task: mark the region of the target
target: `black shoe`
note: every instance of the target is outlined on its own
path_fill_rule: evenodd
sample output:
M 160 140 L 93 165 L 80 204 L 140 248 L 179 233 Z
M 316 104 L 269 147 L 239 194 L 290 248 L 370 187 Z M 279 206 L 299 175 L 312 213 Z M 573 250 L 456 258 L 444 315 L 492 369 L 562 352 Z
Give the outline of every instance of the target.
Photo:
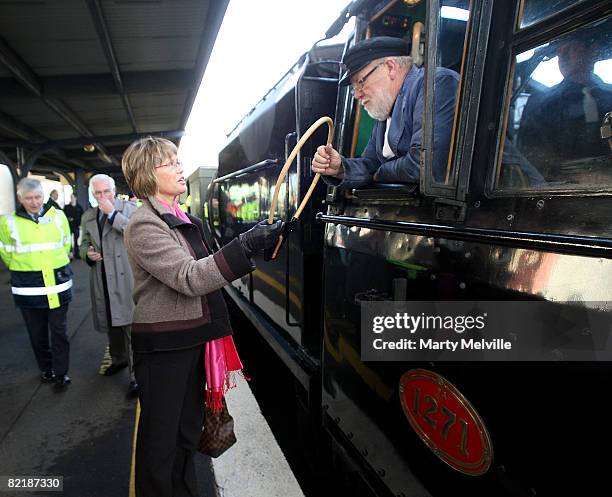
M 115 374 L 121 370 L 127 367 L 129 365 L 126 363 L 120 363 L 118 364 L 112 364 L 108 367 L 104 373 L 104 376 L 109 376 Z
M 139 386 L 137 382 L 135 381 L 130 381 L 128 388 L 127 395 L 131 397 L 137 397 L 139 392 Z
M 56 376 L 53 370 L 47 370 L 43 372 L 42 371 L 41 381 L 45 383 L 51 383 L 55 382 Z
M 56 378 L 54 385 L 54 390 L 57 391 L 62 391 L 66 389 L 71 383 L 71 380 L 69 376 L 65 375 L 58 375 Z

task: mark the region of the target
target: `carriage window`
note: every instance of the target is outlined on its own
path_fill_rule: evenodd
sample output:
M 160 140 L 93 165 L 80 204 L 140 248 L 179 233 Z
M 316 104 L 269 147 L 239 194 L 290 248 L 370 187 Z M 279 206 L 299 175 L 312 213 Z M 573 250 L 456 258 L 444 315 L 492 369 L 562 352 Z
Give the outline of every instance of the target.
M 519 24 L 522 29 L 561 11 L 583 0 L 522 0 L 519 18 Z
M 434 80 L 433 142 L 432 160 L 433 178 L 436 183 L 452 183 L 452 166 L 453 150 L 455 146 L 455 135 L 457 112 L 459 105 L 459 89 L 464 53 L 464 46 L 469 16 L 469 0 L 443 0 L 440 4 L 440 8 L 437 39 L 436 76 Z
M 604 189 L 612 187 L 612 150 L 608 139 L 603 132 L 607 114 L 612 108 L 612 17 L 550 41 L 516 56 L 513 67 L 512 85 L 503 138 L 500 144 L 499 163 L 496 176 L 496 188 L 563 189 Z

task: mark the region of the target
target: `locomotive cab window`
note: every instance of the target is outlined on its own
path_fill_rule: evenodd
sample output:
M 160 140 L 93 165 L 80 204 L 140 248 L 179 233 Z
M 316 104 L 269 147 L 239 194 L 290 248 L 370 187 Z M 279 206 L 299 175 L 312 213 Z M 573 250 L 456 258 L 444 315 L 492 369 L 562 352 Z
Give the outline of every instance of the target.
M 520 5 L 519 24 L 520 28 L 525 28 L 551 16 L 559 12 L 563 11 L 576 4 L 580 3 L 585 0 L 522 0 Z
M 505 120 L 498 155 L 498 165 L 495 177 L 495 188 L 499 190 L 559 190 L 612 191 L 612 149 L 609 139 L 605 137 L 606 115 L 612 108 L 612 19 L 608 17 L 552 39 L 515 55 L 512 66 Z
M 391 107 L 389 115 L 379 112 L 377 99 L 382 95 L 368 95 L 367 92 L 353 89 L 355 99 L 353 103 L 354 117 L 351 139 L 346 141 L 345 157 L 375 157 L 377 170 L 372 172 L 371 180 L 357 188 L 388 189 L 388 184 L 421 185 L 421 191 L 427 191 L 430 184 L 446 187 L 452 186 L 456 180 L 453 162 L 460 95 L 460 84 L 465 54 L 465 43 L 469 18 L 470 0 L 442 0 L 437 2 L 413 1 L 392 1 L 372 16 L 363 33 L 363 38 L 390 36 L 405 39 L 410 51 L 408 57 L 401 57 L 400 63 L 409 68 L 403 86 Z M 427 51 L 425 32 L 437 33 L 428 40 L 435 48 L 434 52 Z M 373 61 L 370 67 L 377 68 L 385 59 Z M 371 74 L 368 78 L 384 77 L 384 70 L 381 75 Z M 434 24 L 430 20 L 432 15 L 437 16 Z M 427 14 L 431 8 L 435 14 Z
M 427 76 L 434 82 L 431 86 L 433 104 L 425 114 L 427 128 L 426 132 L 425 149 L 432 152 L 425 154 L 426 166 L 430 169 L 427 178 L 431 183 L 449 185 L 455 182 L 455 170 L 453 166 L 453 160 L 458 134 L 457 124 L 461 98 L 460 85 L 466 53 L 466 40 L 470 9 L 470 0 L 440 0 L 436 14 L 431 16 L 430 27 L 436 27 L 432 31 L 436 33 L 436 40 L 429 52 L 431 69 Z

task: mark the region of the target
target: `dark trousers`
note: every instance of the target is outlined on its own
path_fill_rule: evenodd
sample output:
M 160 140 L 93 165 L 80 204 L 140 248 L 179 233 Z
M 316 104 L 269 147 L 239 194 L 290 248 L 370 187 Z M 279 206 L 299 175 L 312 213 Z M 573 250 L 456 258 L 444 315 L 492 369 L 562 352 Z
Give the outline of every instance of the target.
M 136 379 L 140 387 L 139 395 L 141 410 L 137 435 L 135 479 L 136 497 L 197 497 L 197 483 L 195 471 L 194 458 L 201 432 L 204 413 L 205 374 L 203 360 L 203 346 L 180 350 L 146 353 L 134 352 L 134 364 Z
M 80 226 L 75 226 L 77 227 L 71 227 L 71 230 L 73 238 L 73 257 L 77 259 L 80 258 L 79 253 L 78 243 L 78 239 L 80 231 Z
M 131 326 L 126 326 L 109 327 L 107 334 L 109 342 L 109 352 L 112 360 L 112 364 L 122 364 L 127 363 L 129 368 L 130 375 L 130 379 L 134 380 L 133 363 L 133 359 L 131 347 Z
M 57 375 L 63 375 L 68 372 L 69 364 L 69 351 L 70 347 L 67 335 L 67 323 L 66 319 L 68 308 L 68 303 L 57 308 L 50 309 L 21 308 L 37 363 L 41 371 L 47 371 L 53 369 Z M 49 343 L 49 331 L 51 336 L 51 347 Z

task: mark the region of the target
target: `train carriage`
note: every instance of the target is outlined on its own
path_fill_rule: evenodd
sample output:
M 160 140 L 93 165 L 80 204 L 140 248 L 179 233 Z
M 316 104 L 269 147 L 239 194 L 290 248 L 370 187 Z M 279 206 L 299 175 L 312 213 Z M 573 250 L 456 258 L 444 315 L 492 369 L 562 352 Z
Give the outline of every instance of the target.
M 361 309 L 364 303 L 394 301 L 538 301 L 555 308 L 597 308 L 608 320 L 612 273 L 612 160 L 609 128 L 612 74 L 611 5 L 606 1 L 478 0 L 358 1 L 351 2 L 328 32 L 330 38 L 354 15 L 356 26 L 345 45 L 315 45 L 283 77 L 230 134 L 206 198 L 207 236 L 218 247 L 269 214 L 272 192 L 281 167 L 300 136 L 321 116 L 330 115 L 337 126 L 333 145 L 347 158 L 361 155 L 374 123 L 338 81 L 342 54 L 358 40 L 383 35 L 411 39 L 413 63 L 426 71 L 419 184 L 374 184 L 348 190 L 320 184 L 276 261 L 257 260 L 258 269 L 227 289 L 235 311 L 248 318 L 265 343 L 293 375 L 299 407 L 322 434 L 319 455 L 330 450 L 334 457 L 320 459 L 359 476 L 352 493 L 371 496 L 482 495 L 510 496 L 592 494 L 607 483 L 606 460 L 596 446 L 610 445 L 602 399 L 612 385 L 612 365 L 605 360 L 571 360 L 550 349 L 551 360 L 517 362 L 367 361 L 362 359 Z M 290 220 L 312 180 L 310 164 L 317 146 L 325 142 L 325 134 L 319 130 L 301 151 L 281 190 L 277 216 Z M 434 77 L 437 66 L 455 71 L 460 77 L 449 146 L 440 147 L 433 124 L 437 93 Z M 559 104 L 554 98 L 570 80 L 569 64 L 581 62 L 592 83 L 574 102 L 567 92 Z M 436 163 L 444 164 L 443 175 L 433 170 Z

